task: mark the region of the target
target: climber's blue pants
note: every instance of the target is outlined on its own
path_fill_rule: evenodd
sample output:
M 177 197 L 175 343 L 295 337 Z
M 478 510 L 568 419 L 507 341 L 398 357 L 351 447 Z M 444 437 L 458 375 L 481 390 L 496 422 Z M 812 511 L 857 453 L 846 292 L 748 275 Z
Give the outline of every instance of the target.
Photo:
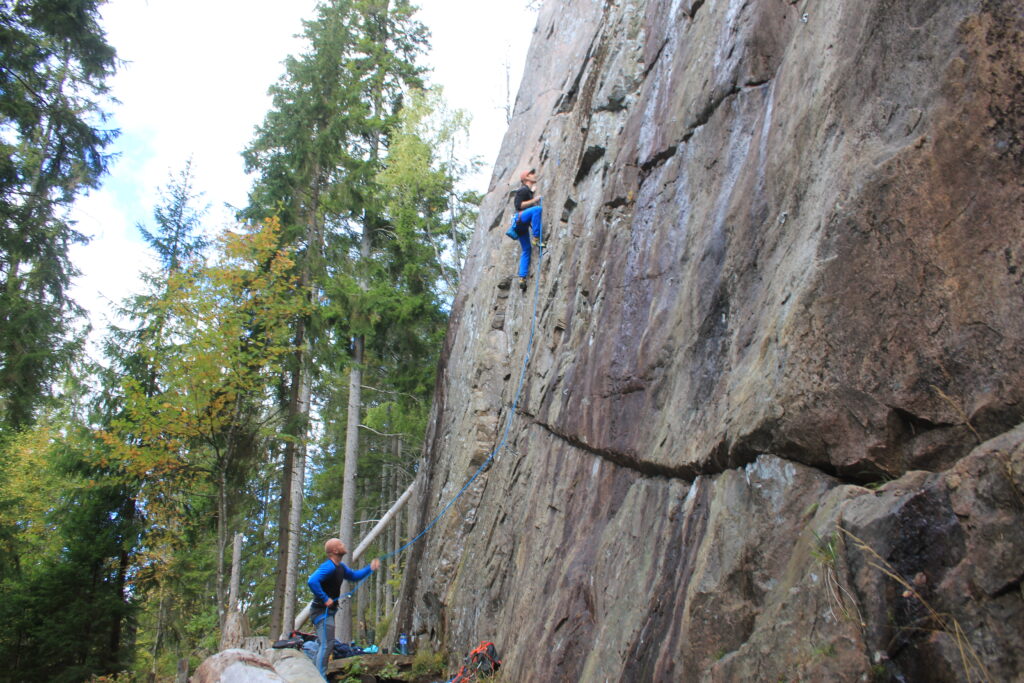
M 519 216 L 519 222 L 517 228 L 517 234 L 522 250 L 519 267 L 518 276 L 523 278 L 528 275 L 530 266 L 532 249 L 530 239 L 530 234 L 539 239 L 542 235 L 542 208 L 539 204 L 522 211 Z M 526 228 L 527 222 L 531 228 Z

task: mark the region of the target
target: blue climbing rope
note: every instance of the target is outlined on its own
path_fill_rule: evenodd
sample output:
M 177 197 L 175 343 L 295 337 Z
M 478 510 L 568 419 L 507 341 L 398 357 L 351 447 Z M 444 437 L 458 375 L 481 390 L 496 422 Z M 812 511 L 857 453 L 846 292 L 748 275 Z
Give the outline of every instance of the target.
M 480 466 L 459 491 L 429 523 L 426 527 L 399 549 L 382 555 L 380 559 L 386 559 L 402 552 L 408 548 L 430 531 L 434 526 L 486 468 L 507 443 L 511 425 L 520 397 L 533 348 L 539 299 L 540 277 L 543 255 L 543 227 L 541 226 L 538 242 L 538 261 L 535 271 L 535 289 L 529 336 L 526 350 L 517 387 L 508 415 L 501 439 L 484 462 Z
M 508 415 L 501 439 L 486 459 L 458 492 L 426 526 L 414 537 L 398 549 L 379 556 L 382 561 L 402 553 L 430 531 L 507 444 L 508 436 L 524 384 L 530 358 L 532 354 L 536 325 L 539 299 L 540 275 L 543 257 L 543 229 L 542 225 L 538 239 L 538 260 L 535 272 L 535 290 L 528 341 L 517 387 Z M 364 577 L 355 583 L 350 591 L 339 598 L 339 602 L 350 598 L 356 591 L 359 585 L 367 577 Z

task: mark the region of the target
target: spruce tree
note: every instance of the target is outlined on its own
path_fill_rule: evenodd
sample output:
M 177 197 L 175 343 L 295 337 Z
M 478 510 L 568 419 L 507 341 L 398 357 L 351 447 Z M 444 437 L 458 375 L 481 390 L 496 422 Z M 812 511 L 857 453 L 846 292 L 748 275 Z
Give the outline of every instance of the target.
M 300 246 L 298 268 L 304 295 L 317 302 L 339 268 L 352 271 L 345 263 L 357 262 L 371 251 L 375 231 L 380 227 L 379 204 L 374 180 L 405 89 L 419 82 L 419 70 L 412 61 L 425 44 L 426 35 L 422 25 L 412 19 L 413 9 L 406 0 L 332 0 L 319 4 L 316 17 L 304 25 L 310 49 L 300 57 L 288 59 L 283 80 L 271 90 L 275 103 L 245 155 L 249 169 L 260 173 L 250 198 L 249 216 L 279 213 L 287 235 Z M 283 632 L 294 607 L 296 555 L 313 376 L 318 363 L 312 355 L 323 340 L 324 319 L 315 311 L 296 325 L 294 339 L 297 350 L 286 382 L 289 423 L 281 514 L 279 520 L 281 550 L 273 625 Z M 331 330 L 352 341 L 354 377 L 361 371 L 363 335 L 349 330 Z
M 106 102 L 106 81 L 115 71 L 116 58 L 98 23 L 99 0 L 0 0 L 0 145 L 0 427 L 15 428 L 31 423 L 36 408 L 49 393 L 49 383 L 65 369 L 75 347 L 68 334 L 73 321 L 81 312 L 66 293 L 76 271 L 68 259 L 69 245 L 86 241 L 68 218 L 68 209 L 82 192 L 96 186 L 109 160 L 104 150 L 114 137 L 114 131 L 104 129 L 105 116 L 100 105 Z

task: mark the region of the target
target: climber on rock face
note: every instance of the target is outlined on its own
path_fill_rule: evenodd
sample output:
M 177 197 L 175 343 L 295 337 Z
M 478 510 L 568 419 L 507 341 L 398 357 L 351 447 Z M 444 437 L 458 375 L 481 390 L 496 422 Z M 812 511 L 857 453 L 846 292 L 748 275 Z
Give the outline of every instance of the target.
M 526 290 L 526 278 L 529 273 L 532 248 L 530 238 L 532 233 L 533 241 L 540 249 L 544 248 L 541 242 L 542 232 L 541 225 L 542 217 L 541 196 L 534 196 L 534 191 L 537 181 L 537 175 L 535 170 L 531 169 L 520 174 L 522 185 L 514 195 L 514 207 L 516 214 L 516 233 L 522 249 L 518 273 L 521 289 Z

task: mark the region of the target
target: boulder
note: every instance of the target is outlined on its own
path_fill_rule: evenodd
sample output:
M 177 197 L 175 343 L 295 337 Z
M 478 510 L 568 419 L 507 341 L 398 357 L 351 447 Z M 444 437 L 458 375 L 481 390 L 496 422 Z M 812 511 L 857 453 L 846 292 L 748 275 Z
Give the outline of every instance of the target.
M 272 649 L 267 656 L 268 660 L 272 663 L 279 676 L 289 683 L 322 683 L 323 679 L 313 661 L 303 652 L 291 649 Z

